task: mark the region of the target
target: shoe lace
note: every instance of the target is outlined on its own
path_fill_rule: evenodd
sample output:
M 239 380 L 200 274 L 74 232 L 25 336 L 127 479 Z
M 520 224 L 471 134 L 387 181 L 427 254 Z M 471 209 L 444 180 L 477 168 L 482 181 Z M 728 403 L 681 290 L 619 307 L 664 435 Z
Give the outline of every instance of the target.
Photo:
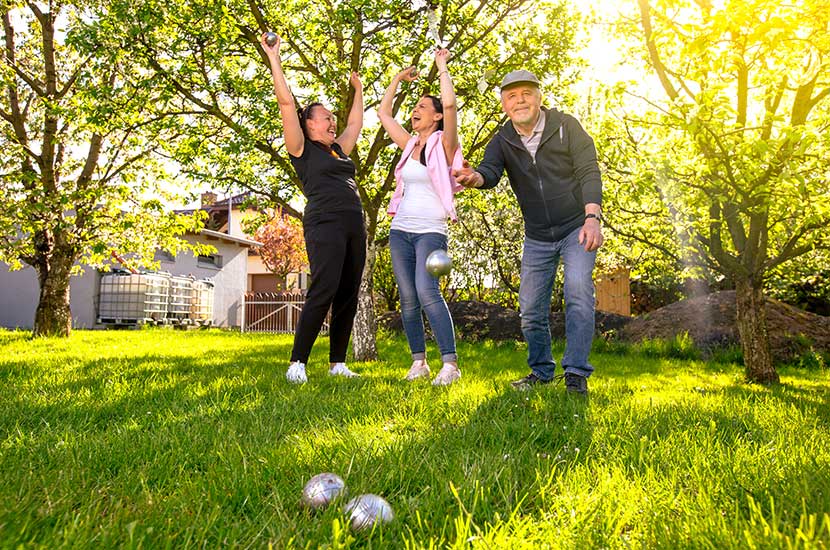
M 570 387 L 575 388 L 582 390 L 584 387 L 579 376 L 575 376 L 570 380 L 566 379 L 567 374 L 563 374 L 556 377 L 558 379 L 565 379 L 566 387 Z

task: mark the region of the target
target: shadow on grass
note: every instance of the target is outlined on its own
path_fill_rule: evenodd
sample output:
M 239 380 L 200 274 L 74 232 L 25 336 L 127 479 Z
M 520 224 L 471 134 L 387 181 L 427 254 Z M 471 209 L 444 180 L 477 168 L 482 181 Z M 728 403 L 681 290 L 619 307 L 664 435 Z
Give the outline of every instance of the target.
M 480 528 L 512 516 L 544 515 L 546 494 L 556 493 L 576 470 L 615 464 L 634 478 L 679 475 L 670 490 L 692 494 L 714 478 L 724 485 L 718 506 L 726 510 L 745 507 L 748 495 L 765 505 L 770 497 L 800 510 L 797 496 L 810 493 L 792 491 L 778 482 L 804 487 L 796 477 L 801 470 L 816 489 L 830 495 L 822 462 L 811 463 L 802 455 L 775 470 L 775 459 L 788 451 L 765 447 L 776 438 L 775 426 L 762 424 L 745 410 L 729 410 L 730 401 L 750 401 L 757 391 L 741 386 L 683 389 L 682 402 L 649 403 L 629 382 L 641 376 L 670 387 L 675 376 L 659 359 L 615 365 L 616 356 L 599 353 L 589 400 L 567 395 L 562 384 L 523 392 L 510 389 L 507 382 L 526 373 L 525 350 L 521 343 L 459 343 L 462 382 L 447 389 L 402 382 L 410 361 L 404 339 L 378 342 L 383 362 L 356 364 L 365 377 L 355 380 L 333 379 L 325 375 L 326 340 L 317 343 L 308 385 L 292 386 L 283 377 L 288 344 L 255 339 L 223 353 L 222 340 L 195 356 L 158 353 L 119 358 L 79 360 L 68 377 L 7 405 L 0 434 L 7 445 L 3 461 L 13 470 L 32 472 L 11 491 L 24 513 L 12 519 L 30 526 L 29 540 L 49 541 L 49 533 L 71 524 L 74 517 L 86 518 L 90 539 L 116 546 L 125 544 L 125 527 L 95 508 L 95 499 L 126 510 L 124 522 L 140 519 L 135 538 L 147 546 L 176 545 L 320 545 L 333 539 L 333 521 L 343 519 L 337 507 L 315 515 L 299 507 L 302 484 L 320 471 L 333 471 L 345 477 L 352 495 L 368 492 L 383 494 L 392 504 L 399 519 L 382 531 L 359 540 L 357 546 L 399 546 L 402 539 L 456 541 L 458 519 Z M 786 386 L 769 391 L 772 398 L 807 411 L 827 404 L 826 395 Z M 735 448 L 769 453 L 770 461 L 742 470 L 731 467 Z M 51 517 L 40 516 L 46 487 L 58 504 Z M 804 500 L 811 507 L 828 501 L 826 496 Z M 16 427 L 27 436 L 18 442 L 10 441 Z M 25 371 L 26 364 L 11 362 L 15 372 Z M 438 357 L 432 343 L 429 356 Z M 68 541 L 84 542 L 82 535 Z
M 189 410 L 188 422 L 196 422 L 207 417 L 234 414 L 238 416 L 255 416 L 270 408 L 278 408 L 291 428 L 287 433 L 302 431 L 315 426 L 319 416 L 346 416 L 354 420 L 371 411 L 365 407 L 354 407 L 349 404 L 350 397 L 360 395 L 370 381 L 366 379 L 343 380 L 318 373 L 311 383 L 299 386 L 291 384 L 284 378 L 284 368 L 275 368 L 268 360 L 263 361 L 261 349 L 222 359 L 200 360 L 172 356 L 150 355 L 119 360 L 116 364 L 109 360 L 91 360 L 78 370 L 84 376 L 54 385 L 44 385 L 38 393 L 48 403 L 42 404 L 23 399 L 17 399 L 18 413 L 14 415 L 19 428 L 36 432 L 58 424 L 70 429 L 75 425 L 88 435 L 109 430 L 129 420 L 152 414 L 156 418 L 163 414 L 174 417 Z M 395 402 L 380 395 L 373 398 L 376 407 L 391 407 Z M 326 403 L 325 414 L 314 406 L 315 402 Z M 340 393 L 343 399 L 331 399 L 333 393 Z M 235 410 L 240 403 L 245 404 L 244 410 Z
M 306 458 L 290 452 L 300 436 L 322 429 L 339 429 L 380 411 L 393 409 L 398 399 L 395 394 L 376 394 L 371 401 L 364 398 L 371 379 L 343 380 L 314 371 L 311 383 L 299 387 L 286 382 L 283 365 L 275 366 L 271 359 L 275 346 L 265 344 L 222 356 L 192 358 L 187 356 L 148 354 L 131 357 L 85 360 L 69 368 L 62 381 L 45 383 L 34 392 L 9 397 L 0 426 L 0 441 L 7 441 L 6 458 L 30 469 L 83 468 L 84 483 L 102 483 L 128 472 L 140 472 L 144 488 L 175 487 L 180 480 L 215 470 L 230 447 L 238 447 L 240 455 L 255 454 L 267 464 L 280 457 L 271 474 L 277 477 L 288 474 L 299 484 L 304 474 L 298 467 Z M 24 369 L 26 364 L 10 361 L 4 367 L 16 371 Z
M 423 542 L 438 537 L 439 546 L 464 535 L 457 532 L 456 520 L 469 521 L 473 530 L 509 517 L 535 513 L 546 491 L 555 491 L 556 481 L 577 464 L 583 463 L 592 444 L 591 398 L 567 395 L 562 384 L 522 391 L 502 386 L 473 409 L 463 410 L 453 400 L 455 388 L 420 388 L 436 395 L 429 405 L 428 424 L 417 430 L 405 421 L 385 425 L 387 444 L 360 450 L 353 456 L 337 461 L 349 465 L 343 474 L 351 494 L 374 493 L 384 495 L 394 507 L 397 518 L 392 525 L 366 539 L 366 547 L 383 546 L 384 541 L 409 539 Z M 330 535 L 328 525 L 340 515 L 336 509 L 323 513 L 318 522 L 299 522 L 296 533 L 299 543 L 324 540 Z
M 726 387 L 721 390 L 724 394 L 733 397 L 742 397 L 752 401 L 761 401 L 772 399 L 784 405 L 790 406 L 802 412 L 805 416 L 818 418 L 825 424 L 830 425 L 830 393 L 827 386 L 805 387 L 790 383 L 781 383 L 776 385 L 766 386 L 754 384 L 745 384 Z

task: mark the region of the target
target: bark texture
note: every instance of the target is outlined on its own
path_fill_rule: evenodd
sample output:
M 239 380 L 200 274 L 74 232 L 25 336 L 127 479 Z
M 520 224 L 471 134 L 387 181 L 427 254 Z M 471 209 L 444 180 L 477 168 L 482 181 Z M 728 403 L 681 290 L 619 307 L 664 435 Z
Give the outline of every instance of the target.
M 736 282 L 736 300 L 737 320 L 744 360 L 747 379 L 751 382 L 766 384 L 779 383 L 779 377 L 773 365 L 767 329 L 765 298 L 761 286 L 745 280 Z
M 60 238 L 53 238 L 45 233 L 36 238 L 37 245 L 33 265 L 37 272 L 40 290 L 38 305 L 36 309 L 33 332 L 33 336 L 54 336 L 65 337 L 71 333 L 70 280 L 71 270 L 75 258 L 71 247 L 62 243 Z
M 376 257 L 376 244 L 372 238 L 367 245 L 367 255 L 361 283 L 356 316 L 352 336 L 352 346 L 355 361 L 373 361 L 378 359 L 376 340 L 376 332 L 377 324 L 374 299 L 373 282 L 372 282 Z

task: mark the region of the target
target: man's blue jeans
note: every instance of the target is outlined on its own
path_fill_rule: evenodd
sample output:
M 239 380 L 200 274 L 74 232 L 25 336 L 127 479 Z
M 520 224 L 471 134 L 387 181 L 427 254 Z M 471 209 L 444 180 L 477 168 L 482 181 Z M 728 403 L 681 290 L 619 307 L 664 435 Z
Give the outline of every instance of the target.
M 588 362 L 594 332 L 595 314 L 595 299 L 592 275 L 597 251 L 588 252 L 578 243 L 579 227 L 558 242 L 546 242 L 525 238 L 522 257 L 519 299 L 522 331 L 528 346 L 528 363 L 533 373 L 542 380 L 553 379 L 556 365 L 552 357 L 549 315 L 552 291 L 558 264 L 561 258 L 564 267 L 564 290 L 566 337 L 566 346 L 562 364 L 565 373 L 572 373 L 587 377 L 595 370 Z
M 457 362 L 453 322 L 446 303 L 440 292 L 439 279 L 426 272 L 426 259 L 431 252 L 438 249 L 447 250 L 447 237 L 440 233 L 413 233 L 396 230 L 391 230 L 389 239 L 392 264 L 399 290 L 403 325 L 413 360 L 424 359 L 426 349 L 424 328 L 421 310 L 425 311 L 444 362 Z

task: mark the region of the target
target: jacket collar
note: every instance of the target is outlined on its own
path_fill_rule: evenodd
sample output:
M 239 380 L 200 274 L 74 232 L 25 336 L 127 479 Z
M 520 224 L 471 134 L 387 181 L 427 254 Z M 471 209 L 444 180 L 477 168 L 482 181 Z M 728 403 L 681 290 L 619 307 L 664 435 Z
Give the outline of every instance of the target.
M 545 114 L 545 125 L 541 139 L 540 144 L 545 142 L 558 131 L 562 124 L 563 120 L 563 114 L 559 111 L 553 108 L 540 107 Z M 499 130 L 499 135 L 513 146 L 524 149 L 524 146 L 518 133 L 509 119 Z

